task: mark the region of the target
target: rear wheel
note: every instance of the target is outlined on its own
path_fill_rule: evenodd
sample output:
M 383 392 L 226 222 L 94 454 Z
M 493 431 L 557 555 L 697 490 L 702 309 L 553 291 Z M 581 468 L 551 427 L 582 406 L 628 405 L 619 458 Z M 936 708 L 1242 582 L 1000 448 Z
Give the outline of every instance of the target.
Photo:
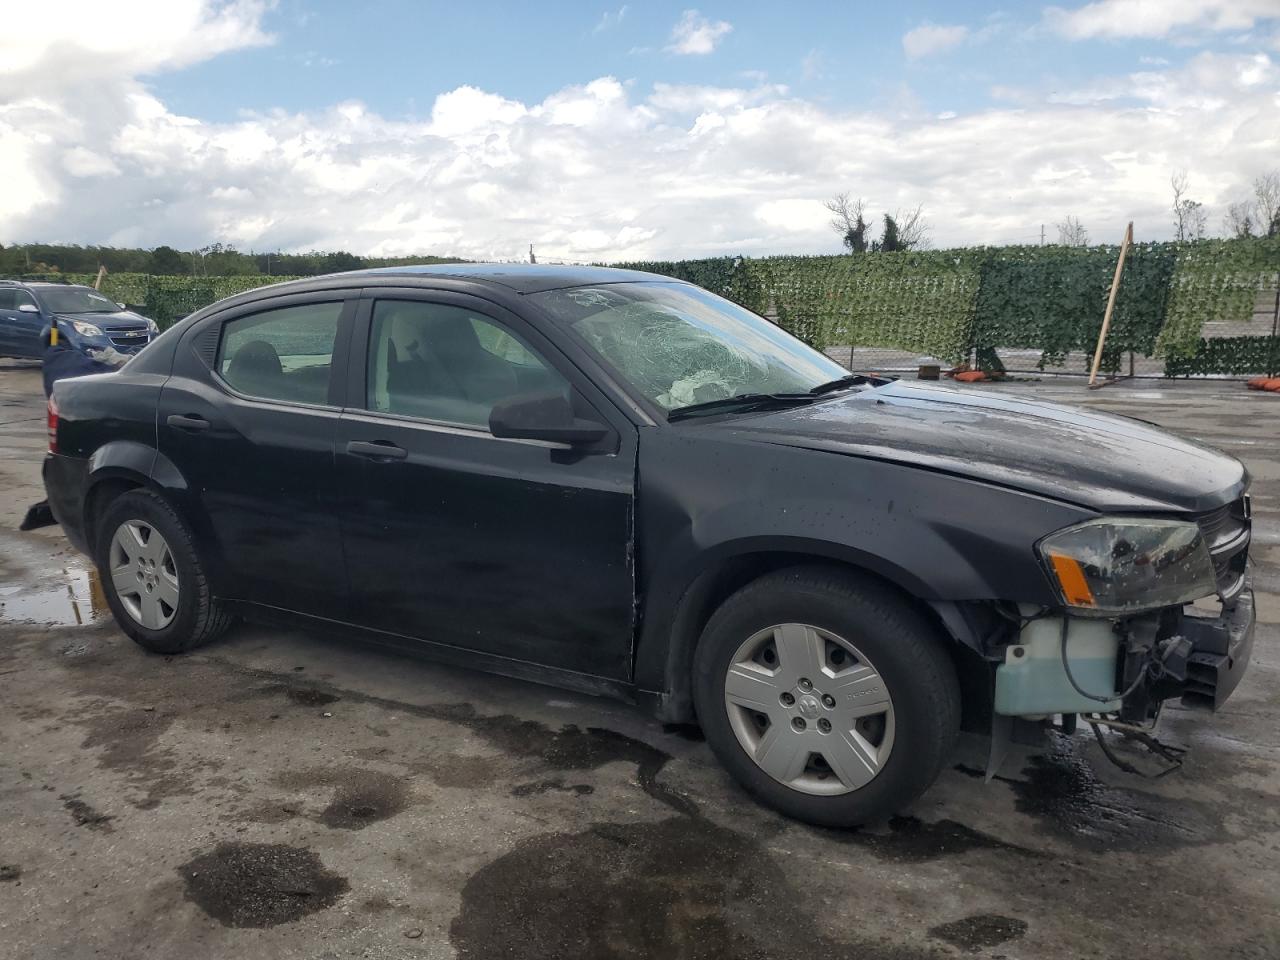
M 731 596 L 709 621 L 695 654 L 695 697 L 700 722 L 714 751 L 733 776 L 756 797 L 792 817 L 823 825 L 848 826 L 895 813 L 925 790 L 936 777 L 958 730 L 960 706 L 955 670 L 935 629 L 906 600 L 871 578 L 824 568 L 794 568 L 763 577 Z
M 152 652 L 171 654 L 184 652 L 215 639 L 231 622 L 230 616 L 211 593 L 191 533 L 180 517 L 166 501 L 150 491 L 132 490 L 110 501 L 97 527 L 97 562 L 107 600 L 119 626 L 136 642 Z

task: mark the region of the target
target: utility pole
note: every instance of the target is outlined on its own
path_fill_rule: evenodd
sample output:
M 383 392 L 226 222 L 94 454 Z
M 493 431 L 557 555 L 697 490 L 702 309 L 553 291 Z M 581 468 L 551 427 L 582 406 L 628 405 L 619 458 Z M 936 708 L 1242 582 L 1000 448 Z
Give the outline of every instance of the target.
M 533 264 L 537 263 L 536 257 L 534 253 L 533 245 L 530 243 L 529 252 L 529 263 Z
M 1045 245 L 1045 226 L 1046 225 L 1042 224 L 1040 234 L 1040 245 L 1043 246 Z

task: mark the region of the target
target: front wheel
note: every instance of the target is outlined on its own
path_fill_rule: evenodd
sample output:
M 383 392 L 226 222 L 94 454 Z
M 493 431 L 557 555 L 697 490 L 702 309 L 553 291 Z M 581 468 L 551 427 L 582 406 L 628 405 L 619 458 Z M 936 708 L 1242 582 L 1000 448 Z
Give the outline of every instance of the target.
M 151 652 L 170 654 L 185 652 L 216 638 L 230 624 L 230 616 L 213 597 L 190 530 L 173 508 L 155 492 L 133 489 L 109 503 L 96 529 L 97 564 L 107 600 L 119 627 L 137 643 Z
M 756 580 L 730 597 L 708 622 L 695 655 L 694 693 L 700 723 L 715 754 L 740 784 L 765 803 L 796 819 L 827 826 L 852 826 L 896 812 L 923 792 L 936 778 L 959 729 L 959 689 L 953 665 L 936 630 L 905 598 L 872 578 L 825 568 L 792 568 Z

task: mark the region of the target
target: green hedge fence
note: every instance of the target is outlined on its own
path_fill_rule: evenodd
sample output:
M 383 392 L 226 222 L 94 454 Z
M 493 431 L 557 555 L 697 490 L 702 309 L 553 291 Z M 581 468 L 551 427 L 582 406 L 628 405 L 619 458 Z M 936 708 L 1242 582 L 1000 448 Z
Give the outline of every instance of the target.
M 691 281 L 756 311 L 776 316 L 780 324 L 818 348 L 848 345 L 915 351 L 955 363 L 992 348 L 1025 348 L 1041 350 L 1040 367 L 1055 365 L 1072 351 L 1093 352 L 1118 256 L 1118 247 L 1013 246 L 865 255 L 706 259 L 615 264 Z M 1135 244 L 1127 258 L 1104 358 L 1104 369 L 1117 370 L 1124 352 L 1163 359 L 1167 375 L 1280 373 L 1277 344 L 1270 323 L 1253 335 L 1204 339 L 1205 322 L 1249 324 L 1258 290 L 1280 274 L 1280 238 Z M 164 327 L 215 300 L 288 277 L 179 277 L 108 273 L 101 288 L 114 299 L 138 307 Z M 28 278 L 92 284 L 93 276 L 69 274 Z
M 760 312 L 772 312 L 782 325 L 817 347 L 849 345 L 918 351 L 952 363 L 988 348 L 1027 348 L 1041 350 L 1040 367 L 1052 366 L 1074 351 L 1093 353 L 1120 249 L 1116 247 L 1013 246 L 850 256 L 739 258 L 617 264 L 692 281 Z M 1167 375 L 1275 373 L 1275 340 L 1269 323 L 1252 336 L 1203 341 L 1203 324 L 1212 321 L 1249 325 L 1258 291 L 1280 274 L 1280 238 L 1136 244 L 1127 257 L 1104 357 L 1104 369 L 1117 370 L 1124 352 L 1163 359 Z

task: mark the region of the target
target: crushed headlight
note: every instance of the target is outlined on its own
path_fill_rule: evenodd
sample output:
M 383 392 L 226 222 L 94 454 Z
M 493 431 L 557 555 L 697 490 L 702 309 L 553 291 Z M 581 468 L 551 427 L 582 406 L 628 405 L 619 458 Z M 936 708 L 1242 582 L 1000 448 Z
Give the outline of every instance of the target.
M 1114 518 L 1088 521 L 1057 532 L 1041 540 L 1037 548 L 1066 606 L 1083 615 L 1112 616 L 1186 603 L 1216 593 L 1216 582 L 1212 560 L 1198 525 L 1176 520 Z
M 100 337 L 104 335 L 102 329 L 96 325 L 83 320 L 72 320 L 71 323 L 77 334 L 87 337 Z

